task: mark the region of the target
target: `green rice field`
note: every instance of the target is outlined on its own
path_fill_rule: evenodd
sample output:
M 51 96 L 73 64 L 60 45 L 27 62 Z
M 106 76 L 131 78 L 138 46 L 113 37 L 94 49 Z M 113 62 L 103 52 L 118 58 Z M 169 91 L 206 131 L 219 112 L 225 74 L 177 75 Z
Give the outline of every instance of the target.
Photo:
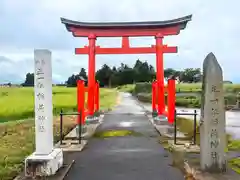
M 34 117 L 34 89 L 29 87 L 29 88 L 14 87 L 10 88 L 6 87 L 4 88 L 0 88 L 0 123 L 4 122 L 17 120 L 26 119 Z M 69 111 L 76 111 L 77 104 L 76 93 L 76 88 L 58 87 L 53 87 L 53 111 L 54 115 L 60 114 L 59 113 L 62 108 L 64 112 Z M 117 92 L 112 89 L 100 89 L 100 107 L 103 109 L 107 109 L 111 107 L 115 103 L 115 99 Z

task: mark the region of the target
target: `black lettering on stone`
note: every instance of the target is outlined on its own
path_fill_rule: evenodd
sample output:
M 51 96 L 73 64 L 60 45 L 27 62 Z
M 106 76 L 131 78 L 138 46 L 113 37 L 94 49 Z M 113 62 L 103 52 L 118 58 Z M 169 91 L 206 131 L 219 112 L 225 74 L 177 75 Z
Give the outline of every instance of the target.
M 43 59 L 39 60 L 36 60 L 36 64 L 39 65 L 37 64 L 41 65 L 45 65 L 45 60 Z
M 218 109 L 213 108 L 211 109 L 212 111 L 212 115 L 215 116 L 219 114 L 219 113 Z
M 38 121 L 43 122 L 45 120 L 45 116 L 38 116 Z
M 44 88 L 44 87 L 43 83 L 39 82 L 37 84 L 38 89 L 39 88 Z
M 219 144 L 218 140 L 211 140 L 211 144 L 210 142 L 211 146 L 211 148 L 214 148 L 212 147 L 217 148 Z
M 218 153 L 214 151 L 215 152 L 211 152 L 211 158 L 215 161 L 216 161 L 218 157 Z
M 217 104 L 218 103 L 218 99 L 213 99 L 215 100 L 210 100 L 210 102 Z
M 41 77 L 37 77 L 38 80 L 43 79 L 45 78 L 43 77 L 39 76 Z
M 43 69 L 40 67 L 41 68 L 37 68 L 36 73 L 36 75 L 43 75 L 44 73 L 43 74 Z
M 214 85 L 212 85 L 211 92 L 219 92 L 221 91 L 217 90 L 217 87 Z
M 43 98 L 45 97 L 43 93 L 38 93 L 37 96 L 39 100 L 41 99 L 45 99 Z
M 43 111 L 44 109 L 44 104 L 39 104 L 37 110 L 39 111 Z
M 216 125 L 217 123 L 218 125 L 218 118 L 213 118 L 212 121 L 212 123 Z
M 218 138 L 218 134 L 217 129 L 212 129 L 211 132 L 211 139 L 213 137 Z
M 43 125 L 39 125 L 39 131 L 41 132 L 45 132 L 45 129 Z

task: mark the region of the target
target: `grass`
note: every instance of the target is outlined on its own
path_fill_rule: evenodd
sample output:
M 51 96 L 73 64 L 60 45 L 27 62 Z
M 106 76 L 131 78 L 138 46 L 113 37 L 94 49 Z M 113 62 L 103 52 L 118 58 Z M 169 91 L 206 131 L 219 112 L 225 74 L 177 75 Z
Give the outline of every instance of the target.
M 202 88 L 202 83 L 182 83 L 180 84 L 176 84 L 176 91 L 179 92 L 200 92 Z M 145 91 L 141 90 L 141 92 L 151 92 L 151 83 L 137 83 L 134 85 L 132 84 L 120 86 L 117 88 L 123 91 L 130 91 L 130 92 L 134 90 L 136 86 L 140 86 L 142 85 L 146 87 L 144 89 L 148 91 Z M 224 91 L 227 92 L 231 93 L 236 93 L 240 92 L 240 84 L 226 84 L 228 83 L 224 84 Z
M 229 164 L 233 170 L 237 172 L 239 175 L 240 173 L 240 158 L 233 158 L 235 159 L 231 159 L 229 162 Z
M 34 121 L 30 120 L 22 121 L 9 122 L 0 124 L 0 130 L 1 134 L 0 139 L 0 180 L 11 180 L 21 172 L 24 166 L 24 161 L 25 157 L 32 153 L 34 150 L 35 142 L 34 144 L 35 138 L 35 134 Z M 75 125 L 75 118 L 67 117 L 69 118 L 65 119 L 63 130 L 64 134 L 70 131 Z M 59 132 L 59 122 L 55 118 L 54 125 L 54 138 L 55 142 L 58 141 L 60 133 Z
M 127 92 L 132 93 L 135 87 L 135 85 L 133 84 L 127 84 L 129 85 L 118 86 L 117 89 L 122 92 Z
M 177 84 L 176 86 L 176 90 L 182 92 L 180 91 L 189 92 L 197 92 L 201 91 L 202 87 L 202 83 L 183 83 L 181 84 Z M 224 91 L 227 92 L 231 92 L 235 93 L 240 92 L 240 84 L 226 84 L 228 83 L 224 84 Z
M 109 131 L 104 131 L 95 133 L 94 136 L 94 137 L 99 138 L 103 138 L 116 137 L 131 136 L 140 136 L 141 134 L 137 132 L 128 130 L 107 130 Z
M 118 94 L 116 90 L 112 89 L 100 89 L 100 109 L 103 110 L 107 110 L 112 108 L 116 103 Z
M 193 120 L 179 117 L 177 117 L 177 129 L 178 131 L 183 133 L 183 134 L 187 137 L 183 138 L 180 139 L 185 141 L 185 140 L 190 142 L 191 141 L 193 140 L 193 136 L 194 132 L 193 127 Z M 161 136 L 159 141 L 163 146 L 166 149 L 170 148 L 169 147 L 168 140 L 169 140 L 173 139 L 168 137 L 162 136 Z M 200 145 L 200 135 L 198 131 L 198 127 L 197 129 L 196 142 L 196 144 Z M 177 137 L 177 142 L 180 138 Z
M 177 127 L 178 131 L 182 132 L 186 137 L 187 140 L 192 140 L 194 133 L 194 122 L 193 120 L 184 118 L 178 117 L 176 123 L 177 121 Z M 197 129 L 196 140 L 196 144 L 200 145 L 200 137 L 199 130 L 198 121 L 197 123 Z
M 165 149 L 171 152 L 173 156 L 173 166 L 178 168 L 181 170 L 183 170 L 183 163 L 187 156 L 186 155 L 184 159 L 184 152 L 178 151 L 174 151 L 174 150 L 170 144 L 169 146 L 168 140 L 171 140 L 171 138 L 164 136 L 160 136 L 159 141 L 159 142 L 164 148 Z M 191 141 L 193 136 L 193 121 L 188 119 L 182 118 L 177 118 L 177 127 L 180 132 L 184 133 L 184 134 L 188 137 L 180 140 L 187 140 Z M 230 136 L 231 135 L 227 135 L 227 140 L 228 146 L 226 152 L 233 151 L 240 152 L 240 140 L 232 140 Z M 238 157 L 239 158 L 234 158 L 228 161 L 228 162 L 230 166 L 236 173 L 240 174 L 240 158 Z M 200 164 L 199 158 L 195 159 L 191 158 L 186 160 L 189 162 L 194 163 Z M 196 142 L 199 146 L 200 144 L 200 135 L 198 132 L 198 128 L 197 131 Z
M 193 131 L 193 120 L 178 117 L 177 120 L 177 127 L 179 131 L 183 133 L 188 137 L 190 138 L 193 137 L 194 132 Z M 236 151 L 236 152 L 240 151 L 240 140 L 233 140 L 229 134 L 226 138 L 228 146 L 228 151 Z M 199 146 L 200 144 L 200 136 L 198 122 L 197 123 L 197 131 L 196 142 Z
M 33 88 L 0 88 L 0 123 L 0 180 L 11 180 L 21 172 L 24 166 L 24 158 L 34 151 L 35 143 L 35 130 L 33 118 L 34 99 L 33 94 Z M 76 107 L 76 88 L 54 87 L 53 90 L 53 101 L 54 111 L 55 115 L 57 115 L 62 107 L 65 111 L 73 111 Z M 102 110 L 111 109 L 116 103 L 117 98 L 117 94 L 116 90 L 112 89 L 100 89 L 100 106 Z M 75 123 L 76 121 L 75 117 L 69 116 L 64 118 L 63 132 L 66 134 L 75 127 Z M 59 139 L 59 119 L 55 116 L 54 123 L 54 140 L 56 143 Z
M 193 92 L 192 94 L 181 96 L 177 96 L 176 99 L 176 106 L 181 107 L 196 108 L 200 108 L 201 106 L 201 99 L 200 94 L 202 86 L 201 83 L 184 83 L 182 84 L 176 84 L 176 92 L 178 93 L 182 93 Z M 134 85 L 129 85 L 119 86 L 118 88 L 120 91 L 129 92 L 136 96 L 140 101 L 148 103 L 151 103 L 152 97 L 151 93 L 152 89 L 152 87 L 151 83 L 145 82 L 141 83 L 137 83 Z M 226 108 L 227 110 L 232 108 L 236 103 L 238 96 L 237 98 L 237 93 L 239 93 L 240 91 L 240 84 L 224 84 L 225 98 Z M 167 94 L 165 94 L 166 100 L 167 98 Z
M 33 88 L 0 88 L 0 123 L 2 122 L 13 121 L 22 119 L 26 119 L 34 117 L 34 92 Z M 53 111 L 54 115 L 59 114 L 62 108 L 64 112 L 69 111 L 76 111 L 76 88 L 54 87 L 53 90 Z M 110 89 L 100 89 L 100 106 L 103 110 L 107 109 L 111 107 L 115 104 L 115 99 L 117 95 L 117 91 Z
M 177 121 L 177 128 L 178 128 L 180 132 L 182 132 L 188 137 L 187 139 L 191 140 L 193 136 L 193 121 L 185 118 L 178 118 Z M 227 135 L 226 139 L 227 141 L 227 152 L 232 151 L 240 152 L 240 140 L 233 140 L 230 135 Z M 240 174 L 240 158 L 233 158 L 235 159 L 231 159 L 229 162 L 230 165 L 234 171 Z M 196 142 L 199 146 L 200 144 L 200 135 L 197 129 Z M 168 147 L 166 144 L 164 145 L 167 147 Z
M 229 144 L 228 145 L 228 149 L 231 151 L 236 151 L 240 152 L 240 140 L 230 140 Z

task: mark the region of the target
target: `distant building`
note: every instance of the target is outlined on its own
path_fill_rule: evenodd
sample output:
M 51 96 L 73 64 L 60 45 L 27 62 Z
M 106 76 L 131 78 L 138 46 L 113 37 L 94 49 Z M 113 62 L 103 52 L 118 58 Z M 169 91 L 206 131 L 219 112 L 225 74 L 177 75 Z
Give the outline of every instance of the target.
M 0 84 L 1 89 L 2 88 L 13 87 L 23 87 L 19 84 L 15 84 L 8 83 L 4 84 Z
M 175 79 L 175 83 L 178 84 L 179 84 L 179 77 L 175 77 L 172 75 L 167 78 L 168 79 Z M 164 79 L 164 84 L 167 84 L 167 80 Z

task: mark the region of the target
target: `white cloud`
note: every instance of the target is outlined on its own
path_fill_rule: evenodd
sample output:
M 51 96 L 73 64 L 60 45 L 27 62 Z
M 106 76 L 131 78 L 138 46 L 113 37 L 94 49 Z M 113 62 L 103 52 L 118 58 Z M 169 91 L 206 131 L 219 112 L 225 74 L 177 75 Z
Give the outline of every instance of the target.
M 81 67 L 87 67 L 87 56 L 78 56 L 74 55 L 74 48 L 88 44 L 86 39 L 72 37 L 71 33 L 67 32 L 64 26 L 60 21 L 60 17 L 83 21 L 142 21 L 165 20 L 193 14 L 193 19 L 183 31 L 177 36 L 168 37 L 163 41 L 168 44 L 179 47 L 179 54 L 166 54 L 164 63 L 166 67 L 171 67 L 180 69 L 188 67 L 201 67 L 206 54 L 213 51 L 223 68 L 225 79 L 235 80 L 240 82 L 240 78 L 236 64 L 238 63 L 238 53 L 240 45 L 240 25 L 237 20 L 240 15 L 239 8 L 240 2 L 233 0 L 226 1 L 224 0 L 167 0 L 100 0 L 64 0 L 60 1 L 54 0 L 45 0 L 37 1 L 23 0 L 19 1 L 11 0 L 0 0 L 0 22 L 2 26 L 0 30 L 0 55 L 9 59 L 13 62 L 8 65 L 8 69 L 0 60 L 0 77 L 11 80 L 24 77 L 25 73 L 32 70 L 33 52 L 33 48 L 47 48 L 53 51 L 53 78 L 64 81 L 71 73 L 79 71 Z M 154 55 L 111 55 L 107 56 L 98 56 L 96 63 L 99 68 L 104 62 L 112 66 L 120 64 L 121 62 L 131 64 L 138 58 L 147 60 L 155 66 L 155 60 Z M 130 43 L 135 46 L 148 46 L 155 43 L 153 38 L 133 38 Z M 120 39 L 116 38 L 112 40 L 108 39 L 100 39 L 97 43 L 105 47 L 116 46 L 120 46 Z

